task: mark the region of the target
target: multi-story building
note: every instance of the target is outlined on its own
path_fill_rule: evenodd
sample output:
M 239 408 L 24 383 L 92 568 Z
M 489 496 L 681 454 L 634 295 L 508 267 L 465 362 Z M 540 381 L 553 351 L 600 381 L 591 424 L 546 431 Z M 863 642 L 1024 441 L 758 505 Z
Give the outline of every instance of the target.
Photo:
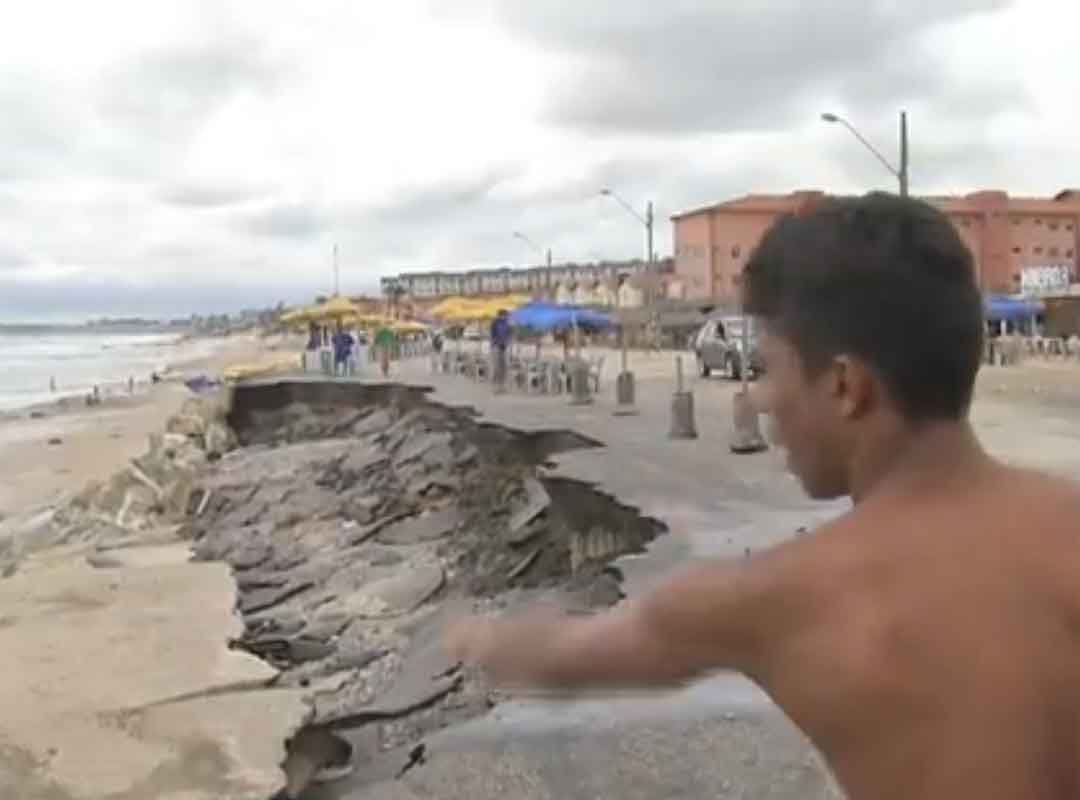
M 414 300 L 426 300 L 460 295 L 467 296 L 510 294 L 525 294 L 548 297 L 568 297 L 570 303 L 575 297 L 607 298 L 613 295 L 606 288 L 621 277 L 631 277 L 647 271 L 648 265 L 645 261 L 635 260 L 624 262 L 605 262 L 585 264 L 570 263 L 550 266 L 534 266 L 517 269 L 508 267 L 452 272 L 432 271 L 408 272 L 381 278 L 381 287 L 384 295 L 398 294 Z M 672 259 L 665 259 L 654 265 L 657 272 L 670 272 L 674 269 Z
M 1004 191 L 982 191 L 960 196 L 922 198 L 945 212 L 972 253 L 980 285 L 985 291 L 997 293 L 1045 293 L 1064 290 L 1080 273 L 1080 190 L 1065 190 L 1050 198 L 1011 197 Z M 741 273 L 750 254 L 765 232 L 780 215 L 799 212 L 826 197 L 818 191 L 799 191 L 784 195 L 750 195 L 674 215 L 675 270 L 687 298 L 734 302 Z

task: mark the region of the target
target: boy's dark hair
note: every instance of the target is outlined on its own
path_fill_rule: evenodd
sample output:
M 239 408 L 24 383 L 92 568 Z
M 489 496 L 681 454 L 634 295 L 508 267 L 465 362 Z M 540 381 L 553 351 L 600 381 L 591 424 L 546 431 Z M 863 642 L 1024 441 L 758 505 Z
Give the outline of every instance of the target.
M 981 296 L 975 280 L 972 256 L 944 214 L 923 202 L 880 192 L 857 198 L 827 200 L 806 215 L 781 217 L 766 234 L 744 268 L 744 305 L 747 312 L 760 317 L 792 342 L 810 373 L 823 368 L 831 358 L 844 352 L 863 359 L 878 373 L 901 412 L 912 421 L 963 418 L 969 407 L 982 351 L 984 325 Z

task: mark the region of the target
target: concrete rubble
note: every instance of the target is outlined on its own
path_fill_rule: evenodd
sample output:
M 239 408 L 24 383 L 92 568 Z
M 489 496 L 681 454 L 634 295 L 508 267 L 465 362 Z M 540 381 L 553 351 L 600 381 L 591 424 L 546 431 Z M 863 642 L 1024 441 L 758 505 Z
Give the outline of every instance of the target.
M 503 607 L 545 592 L 582 611 L 618 602 L 618 576 L 604 566 L 616 556 L 640 551 L 663 527 L 586 485 L 545 476 L 544 461 L 552 452 L 590 445 L 562 431 L 538 437 L 478 423 L 468 411 L 441 407 L 425 400 L 421 391 L 401 391 L 395 396 L 373 394 L 344 400 L 280 398 L 276 404 L 260 398 L 249 411 L 241 399 L 230 418 L 241 446 L 205 469 L 193 496 L 210 499 L 191 521 L 196 558 L 229 563 L 237 582 L 244 629 L 231 646 L 258 656 L 282 671 L 274 685 L 304 691 L 310 710 L 305 729 L 291 738 L 282 798 L 295 797 L 316 777 L 346 766 L 359 773 L 389 758 L 403 768 L 429 733 L 487 712 L 496 699 L 445 659 L 438 638 L 448 613 Z
M 440 643 L 446 620 L 467 611 L 500 611 L 544 597 L 580 614 L 615 604 L 624 596 L 616 558 L 641 552 L 664 527 L 588 484 L 550 471 L 552 456 L 599 443 L 563 429 L 523 432 L 481 421 L 472 410 L 434 404 L 420 387 L 288 382 L 193 397 L 128 467 L 57 508 L 0 521 L 0 643 L 35 669 L 4 689 L 9 719 L 0 725 L 0 794 L 36 800 L 236 797 L 337 800 L 407 790 L 397 779 L 425 762 L 434 775 L 455 759 L 452 733 L 499 716 L 487 713 L 507 700 L 446 659 Z M 61 607 L 88 639 L 72 638 L 70 618 L 27 638 L 21 623 Z M 49 698 L 56 682 L 66 690 Z

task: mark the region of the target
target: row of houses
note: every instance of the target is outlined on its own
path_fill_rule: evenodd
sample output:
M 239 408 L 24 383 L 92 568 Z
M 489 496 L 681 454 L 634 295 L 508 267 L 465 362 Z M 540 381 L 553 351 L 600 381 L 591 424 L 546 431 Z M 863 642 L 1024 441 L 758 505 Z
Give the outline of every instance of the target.
M 521 268 L 508 267 L 462 271 L 438 271 L 404 272 L 396 276 L 388 276 L 381 279 L 381 289 L 384 296 L 402 296 L 419 301 L 456 296 L 472 296 L 514 294 L 542 295 L 554 299 L 559 297 L 578 296 L 581 292 L 614 291 L 618 284 L 650 272 L 648 263 L 641 260 L 579 264 L 575 263 Z M 674 268 L 674 260 L 667 259 L 654 263 L 651 273 L 670 273 Z

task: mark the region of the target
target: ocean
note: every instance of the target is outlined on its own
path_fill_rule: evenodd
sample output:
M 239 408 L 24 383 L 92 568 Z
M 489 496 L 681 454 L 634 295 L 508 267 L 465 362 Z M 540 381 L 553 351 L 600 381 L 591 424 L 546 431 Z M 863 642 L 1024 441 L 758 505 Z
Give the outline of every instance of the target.
M 145 383 L 154 371 L 160 372 L 180 358 L 193 358 L 213 348 L 210 342 L 187 342 L 181 345 L 180 334 L 155 332 L 25 325 L 21 326 L 0 326 L 0 411 L 7 411 L 71 396 L 85 396 L 96 385 L 105 393 L 126 389 L 128 378 L 134 378 L 137 383 Z M 55 378 L 56 392 L 50 391 L 50 378 Z

